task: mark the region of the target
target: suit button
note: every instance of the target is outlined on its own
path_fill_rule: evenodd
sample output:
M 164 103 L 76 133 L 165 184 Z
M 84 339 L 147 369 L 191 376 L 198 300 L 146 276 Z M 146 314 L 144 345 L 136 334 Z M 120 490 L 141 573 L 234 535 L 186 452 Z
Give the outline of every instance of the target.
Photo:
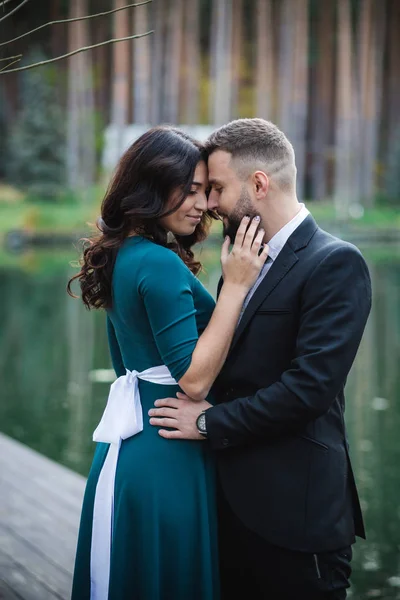
M 224 446 L 228 446 L 229 444 L 230 443 L 228 438 L 224 438 L 222 441 L 222 445 Z

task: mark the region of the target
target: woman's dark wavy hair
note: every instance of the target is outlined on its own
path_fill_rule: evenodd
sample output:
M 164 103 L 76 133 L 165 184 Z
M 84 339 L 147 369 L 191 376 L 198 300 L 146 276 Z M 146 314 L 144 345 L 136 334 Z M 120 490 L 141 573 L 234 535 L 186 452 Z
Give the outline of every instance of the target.
M 174 251 L 195 275 L 201 270 L 201 263 L 195 260 L 192 249 L 193 245 L 205 239 L 211 223 L 211 214 L 205 213 L 193 234 L 186 236 L 175 236 L 174 242 L 168 242 L 167 233 L 159 223 L 159 219 L 172 213 L 180 207 L 190 192 L 195 170 L 199 162 L 206 159 L 206 153 L 202 145 L 181 130 L 171 127 L 159 126 L 149 130 L 134 142 L 121 158 L 102 202 L 101 216 L 96 223 L 100 233 L 90 239 L 85 239 L 80 272 L 69 280 L 67 288 L 69 294 L 75 298 L 70 286 L 75 279 L 80 283 L 82 300 L 88 309 L 110 308 L 112 304 L 112 275 L 117 253 L 126 237 L 134 232 Z M 180 196 L 173 209 L 167 209 L 168 201 L 176 190 L 180 191 Z

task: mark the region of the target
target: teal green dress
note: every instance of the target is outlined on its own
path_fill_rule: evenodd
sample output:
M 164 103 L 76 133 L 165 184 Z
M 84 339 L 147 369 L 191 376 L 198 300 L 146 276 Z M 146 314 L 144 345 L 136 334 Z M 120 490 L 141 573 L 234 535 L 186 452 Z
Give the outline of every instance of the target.
M 207 444 L 201 441 L 167 440 L 159 436 L 157 428 L 149 424 L 148 411 L 159 397 L 175 397 L 180 387 L 155 384 L 139 380 L 144 427 L 142 432 L 122 442 L 117 465 L 114 495 L 114 514 L 108 600 L 219 600 L 215 474 L 212 457 Z M 111 355 L 117 376 L 125 375 L 125 369 L 141 371 L 160 365 L 166 365 L 177 382 L 189 367 L 192 354 L 200 334 L 207 325 L 214 307 L 214 300 L 175 253 L 139 236 L 126 239 L 118 254 L 113 272 L 113 308 L 108 311 L 107 322 Z M 83 505 L 73 583 L 72 600 L 90 600 L 90 555 L 93 509 L 96 483 L 110 445 L 98 442 L 88 480 Z

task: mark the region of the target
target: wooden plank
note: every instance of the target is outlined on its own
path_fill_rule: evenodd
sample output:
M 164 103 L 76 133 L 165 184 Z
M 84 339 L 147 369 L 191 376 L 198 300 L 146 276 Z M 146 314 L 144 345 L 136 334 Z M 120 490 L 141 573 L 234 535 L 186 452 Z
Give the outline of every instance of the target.
M 29 543 L 29 541 L 17 535 L 16 532 L 4 525 L 0 525 L 0 546 L 5 556 L 12 560 L 16 567 L 16 572 L 22 576 L 26 571 L 28 576 L 21 581 L 21 585 L 25 581 L 33 580 L 46 589 L 56 597 L 66 599 L 69 597 L 72 583 L 72 574 L 58 565 L 48 557 L 42 554 L 37 547 Z M 41 596 L 36 596 L 35 600 L 43 600 Z M 12 586 L 11 582 L 6 580 L 13 589 L 19 590 Z M 5 579 L 4 574 L 1 578 Z M 12 580 L 15 581 L 15 575 Z
M 48 490 L 44 490 L 34 482 L 4 471 L 0 469 L 0 487 L 6 491 L 3 493 L 14 496 L 18 493 L 21 502 L 24 502 L 31 512 L 39 509 L 45 507 L 46 511 L 50 516 L 55 515 L 63 523 L 72 527 L 76 525 L 81 510 L 83 493 L 81 493 L 79 499 L 77 496 L 75 506 L 61 501 L 60 498 L 52 494 Z M 2 502 L 0 502 L 0 512 L 2 508 Z
M 63 494 L 67 493 L 73 497 L 77 493 L 81 492 L 85 482 L 85 478 L 80 475 L 61 465 L 20 443 L 0 433 L 0 459 L 4 466 L 8 465 L 11 468 L 26 472 L 29 476 L 33 475 L 38 478 L 38 483 L 40 475 L 43 479 L 43 483 L 50 480 L 56 492 L 57 488 L 57 484 L 61 484 Z
M 14 440 L 0 433 L 0 600 L 68 600 L 70 596 L 77 537 L 85 479 Z
M 79 511 L 75 516 L 75 522 L 71 525 L 62 521 L 61 515 L 47 511 L 45 505 L 28 503 L 19 493 L 12 490 L 11 486 L 5 485 L 1 482 L 2 495 L 1 504 L 2 511 L 1 520 L 6 523 L 8 528 L 13 531 L 23 540 L 35 547 L 46 556 L 63 568 L 72 573 L 78 533 L 79 520 L 80 516 Z
M 0 580 L 0 600 L 23 600 L 22 596 L 18 595 L 9 587 L 5 581 Z M 1 558 L 0 560 L 0 565 L 1 563 Z M 0 569 L 1 571 L 1 566 Z
M 28 571 L 21 565 L 18 564 L 0 549 L 0 589 L 5 595 L 5 600 L 67 600 L 70 596 L 61 596 L 53 592 L 39 581 Z

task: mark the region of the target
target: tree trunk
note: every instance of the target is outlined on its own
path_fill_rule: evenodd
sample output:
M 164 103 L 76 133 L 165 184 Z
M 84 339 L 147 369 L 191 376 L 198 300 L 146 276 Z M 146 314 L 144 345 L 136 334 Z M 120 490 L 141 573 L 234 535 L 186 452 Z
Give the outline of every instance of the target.
M 114 128 L 116 155 L 119 157 L 124 148 L 124 131 L 128 121 L 129 99 L 129 57 L 130 43 L 127 41 L 113 44 L 112 55 L 113 62 L 112 67 L 113 76 L 112 85 L 111 116 L 111 122 Z M 128 36 L 130 32 L 128 15 L 124 11 L 120 11 L 114 14 L 114 38 L 119 38 Z M 114 0 L 114 7 L 117 8 L 125 6 L 125 0 Z
M 91 53 L 84 52 L 71 57 L 69 62 L 68 114 L 67 137 L 67 175 L 70 188 L 79 191 L 82 196 L 87 197 L 89 189 L 95 178 L 95 167 L 96 163 L 95 152 L 94 109 L 93 83 Z M 80 21 L 69 24 L 69 50 L 90 45 L 89 26 L 87 21 Z M 72 0 L 70 4 L 70 17 L 80 17 L 88 14 L 88 0 Z
M 102 121 L 106 124 L 109 120 L 109 107 L 110 103 L 109 82 L 109 54 L 107 46 L 101 46 L 94 50 L 94 76 L 97 83 L 95 87 L 95 104 L 101 115 Z M 111 37 L 111 33 L 109 25 L 109 20 L 102 17 L 93 29 L 95 37 L 94 43 L 99 43 Z
M 165 56 L 165 40 L 166 0 L 158 0 L 152 3 L 151 7 L 152 11 L 152 20 L 153 24 L 150 28 L 155 31 L 152 37 L 152 54 L 151 77 L 151 95 L 150 104 L 151 108 L 150 113 L 151 124 L 154 125 L 162 122 L 162 109 L 163 99 L 162 95 L 163 89 L 164 64 Z
M 220 0 L 213 4 L 213 17 L 215 20 L 215 24 L 213 28 L 215 33 L 214 42 L 215 53 L 211 51 L 210 60 L 215 61 L 213 82 L 212 110 L 212 122 L 217 126 L 229 121 L 231 114 L 230 110 L 231 104 L 231 57 L 232 35 L 232 6 L 230 0 Z
M 196 125 L 199 121 L 199 89 L 201 77 L 200 29 L 199 25 L 200 7 L 199 0 L 186 0 L 184 14 L 185 23 L 184 30 L 184 42 L 183 99 L 182 113 L 184 122 L 191 125 Z
M 294 0 L 281 0 L 279 4 L 280 10 L 279 43 L 279 57 L 278 61 L 279 71 L 278 75 L 279 97 L 279 112 L 278 119 L 280 127 L 291 140 L 293 132 L 293 119 L 292 108 L 293 88 L 294 66 L 294 52 L 295 26 L 294 22 L 296 13 L 294 9 Z
M 78 55 L 68 59 L 68 103 L 67 140 L 67 181 L 69 189 L 76 189 L 80 184 L 80 163 L 79 140 L 79 103 L 78 82 L 76 68 L 79 57 Z M 68 52 L 73 51 L 78 45 L 77 30 L 74 23 L 69 23 L 68 28 Z M 79 16 L 80 12 L 80 0 L 71 0 L 69 7 L 69 18 L 75 18 Z
M 232 63 L 231 86 L 231 117 L 238 118 L 239 116 L 239 95 L 241 75 L 243 44 L 243 0 L 233 0 L 232 11 Z
M 64 27 L 61 25 L 51 27 L 51 46 L 52 56 L 58 56 L 64 54 L 63 35 L 60 35 L 61 31 L 60 27 Z M 50 5 L 50 20 L 54 21 L 62 19 L 64 16 L 61 10 L 61 4 L 60 0 L 54 0 Z
M 400 63 L 399 59 L 400 55 L 400 5 L 398 0 L 392 0 L 390 5 L 389 20 L 388 69 L 388 79 L 387 94 L 388 98 L 387 115 L 387 130 L 388 134 L 386 151 L 387 163 L 389 163 L 399 143 L 400 137 Z
M 257 57 L 255 77 L 256 85 L 256 108 L 257 116 L 265 119 L 274 120 L 273 110 L 274 102 L 273 94 L 275 81 L 274 72 L 274 62 L 273 23 L 272 4 L 271 0 L 258 0 L 255 13 L 257 33 Z
M 177 124 L 179 120 L 179 101 L 182 51 L 183 10 L 183 0 L 170 0 L 167 25 L 166 55 L 167 59 L 165 65 L 166 76 L 164 82 L 163 120 L 172 124 Z
M 318 5 L 319 11 L 317 17 L 317 47 L 318 57 L 313 79 L 312 92 L 310 99 L 310 109 L 313 116 L 311 123 L 312 164 L 311 169 L 311 198 L 317 200 L 322 200 L 327 198 L 329 192 L 328 175 L 328 157 L 331 140 L 331 129 L 333 102 L 332 103 L 333 89 L 334 21 L 334 7 L 333 0 L 329 0 L 323 5 Z
M 293 129 L 293 143 L 296 155 L 297 177 L 297 191 L 300 198 L 303 198 L 306 166 L 306 145 L 308 102 L 308 28 L 309 18 L 308 11 L 309 5 L 308 0 L 296 0 L 294 8 L 295 16 L 294 47 L 293 100 L 292 110 L 293 118 L 292 131 Z
M 359 71 L 360 75 L 359 90 L 359 133 L 358 138 L 360 142 L 360 170 L 358 178 L 360 197 L 365 207 L 373 206 L 375 191 L 375 179 L 378 145 L 378 127 L 379 123 L 383 65 L 384 21 L 382 2 L 375 3 L 371 0 L 365 0 L 361 5 L 359 40 Z
M 342 220 L 348 219 L 350 202 L 354 199 L 352 183 L 353 173 L 353 149 L 352 145 L 355 131 L 354 127 L 353 100 L 352 38 L 350 8 L 349 0 L 338 0 L 338 24 L 337 47 L 336 80 L 336 114 L 335 137 L 335 184 L 334 197 L 337 219 Z
M 151 48 L 151 41 L 149 37 L 146 37 L 132 41 L 133 59 L 133 110 L 134 122 L 140 124 L 148 124 L 150 121 L 150 93 L 151 71 L 151 60 L 150 56 Z M 149 9 L 148 5 L 136 7 L 133 11 L 134 25 L 134 33 L 139 34 L 144 33 L 150 29 L 149 22 Z

